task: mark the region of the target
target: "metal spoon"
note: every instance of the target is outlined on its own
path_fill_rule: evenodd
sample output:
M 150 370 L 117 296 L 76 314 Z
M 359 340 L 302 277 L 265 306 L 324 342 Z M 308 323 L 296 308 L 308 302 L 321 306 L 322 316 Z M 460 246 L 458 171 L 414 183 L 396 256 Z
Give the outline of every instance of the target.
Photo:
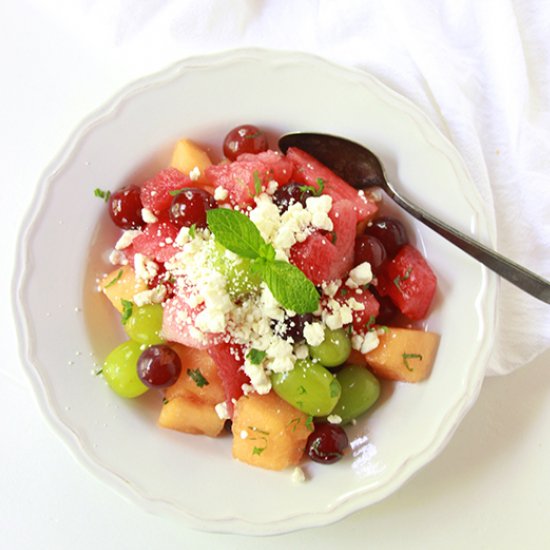
M 550 283 L 541 277 L 483 245 L 416 206 L 399 194 L 387 180 L 381 162 L 371 151 L 361 145 L 341 137 L 315 133 L 290 133 L 280 138 L 279 147 L 285 154 L 289 147 L 296 147 L 306 152 L 324 164 L 356 189 L 364 189 L 374 186 L 381 188 L 400 206 L 410 214 L 511 283 L 538 299 L 550 304 Z

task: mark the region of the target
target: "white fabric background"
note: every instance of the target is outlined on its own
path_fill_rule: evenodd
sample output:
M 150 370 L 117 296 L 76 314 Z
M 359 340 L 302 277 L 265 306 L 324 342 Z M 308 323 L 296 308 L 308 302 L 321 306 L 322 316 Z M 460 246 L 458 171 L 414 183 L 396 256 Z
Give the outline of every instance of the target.
M 112 0 L 33 0 L 50 25 L 70 29 L 77 41 L 87 48 L 96 63 L 107 63 L 120 82 L 157 70 L 185 56 L 236 47 L 255 46 L 309 51 L 370 72 L 421 107 L 460 150 L 487 206 L 487 215 L 495 221 L 498 235 L 497 248 L 504 255 L 550 279 L 550 39 L 550 7 L 548 2 L 499 0 L 472 1 L 462 0 L 430 1 L 311 0 L 295 1 L 237 0 L 230 1 L 208 0 Z M 503 281 L 498 308 L 498 329 L 494 352 L 488 368 L 488 374 L 507 373 L 537 356 L 550 345 L 550 308 Z M 89 82 L 105 89 L 106 95 L 115 91 L 104 83 Z
M 502 319 L 492 370 L 504 371 L 525 365 L 509 376 L 488 378 L 477 401 L 442 454 L 391 497 L 332 526 L 266 539 L 206 534 L 149 514 L 116 495 L 80 466 L 43 421 L 18 358 L 10 307 L 10 282 L 17 230 L 42 171 L 81 119 L 131 80 L 160 69 L 185 56 L 236 47 L 253 46 L 304 50 L 369 71 L 423 108 L 461 151 L 489 206 L 494 202 L 501 251 L 548 277 L 550 57 L 550 3 L 542 1 L 478 0 L 301 1 L 297 0 L 91 1 L 22 0 L 0 3 L 0 65 L 4 74 L 0 94 L 0 149 L 3 158 L 1 236 L 2 257 L 9 260 L 0 271 L 0 341 L 3 349 L 0 364 L 0 548 L 12 549 L 224 548 L 249 549 L 364 547 L 391 549 L 540 549 L 550 547 L 548 512 L 550 508 L 550 438 L 549 348 L 536 362 L 529 359 L 548 346 L 548 309 L 502 285 L 501 308 L 508 312 Z

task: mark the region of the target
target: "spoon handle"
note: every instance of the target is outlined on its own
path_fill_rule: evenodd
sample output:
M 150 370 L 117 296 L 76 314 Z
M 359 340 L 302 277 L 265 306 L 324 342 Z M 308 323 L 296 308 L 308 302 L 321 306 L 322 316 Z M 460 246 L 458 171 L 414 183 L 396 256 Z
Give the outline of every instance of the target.
M 389 194 L 393 200 L 409 213 L 462 250 L 511 283 L 538 299 L 550 304 L 550 283 L 541 277 L 462 233 L 413 204 L 398 194 L 388 182 Z

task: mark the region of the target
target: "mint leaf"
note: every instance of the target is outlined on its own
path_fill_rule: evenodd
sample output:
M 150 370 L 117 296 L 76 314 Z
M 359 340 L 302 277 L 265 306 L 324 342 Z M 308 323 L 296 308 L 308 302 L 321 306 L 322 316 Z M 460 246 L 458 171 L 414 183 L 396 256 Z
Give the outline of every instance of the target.
M 194 381 L 196 385 L 200 388 L 204 386 L 209 385 L 209 383 L 205 377 L 202 374 L 199 368 L 195 369 L 187 369 L 187 375 Z
M 283 261 L 275 260 L 274 261 L 266 263 L 263 270 L 262 277 L 273 295 L 282 306 L 295 312 L 301 314 L 315 311 L 319 304 L 319 295 L 313 283 L 296 267 Z
M 108 190 L 103 190 L 97 187 L 94 191 L 94 196 L 95 196 L 102 199 L 107 203 L 112 193 Z
M 237 211 L 224 208 L 211 209 L 207 211 L 207 223 L 211 232 L 215 235 L 216 240 L 222 245 L 234 253 L 244 257 L 254 259 L 261 255 L 260 253 L 266 245 L 258 229 L 250 219 L 245 215 Z
M 132 315 L 133 313 L 133 302 L 129 301 L 130 300 L 121 299 L 121 304 L 123 309 L 122 312 L 121 321 L 123 325 L 127 322 Z
M 266 352 L 264 351 L 253 348 L 252 347 L 248 353 L 247 353 L 246 357 L 250 362 L 251 363 L 255 365 L 260 365 L 265 358 L 266 356 Z

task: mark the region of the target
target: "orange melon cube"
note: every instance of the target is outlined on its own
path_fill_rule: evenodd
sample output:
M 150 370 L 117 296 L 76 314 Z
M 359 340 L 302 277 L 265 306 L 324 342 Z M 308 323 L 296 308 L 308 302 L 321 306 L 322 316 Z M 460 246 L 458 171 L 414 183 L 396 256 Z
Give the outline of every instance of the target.
M 105 276 L 99 283 L 99 287 L 119 312 L 123 311 L 122 300 L 133 301 L 134 295 L 147 289 L 147 285 L 145 281 L 137 278 L 133 268 L 129 266 L 122 266 Z
M 431 371 L 440 339 L 439 335 L 434 333 L 411 329 L 390 327 L 387 332 L 379 336 L 380 343 L 377 348 L 369 352 L 365 356 L 368 365 L 377 377 L 388 379 L 409 382 L 418 382 L 427 378 Z
M 177 142 L 172 155 L 170 166 L 175 168 L 188 176 L 192 170 L 196 168 L 201 172 L 197 182 L 204 184 L 207 183 L 205 176 L 206 170 L 212 163 L 207 153 L 197 145 L 188 139 L 182 139 Z
M 235 406 L 232 428 L 233 436 L 233 454 L 234 458 L 251 465 L 273 470 L 280 470 L 299 463 L 303 456 L 307 439 L 312 430 L 311 418 L 293 407 L 271 391 L 268 395 L 251 394 L 240 398 Z

